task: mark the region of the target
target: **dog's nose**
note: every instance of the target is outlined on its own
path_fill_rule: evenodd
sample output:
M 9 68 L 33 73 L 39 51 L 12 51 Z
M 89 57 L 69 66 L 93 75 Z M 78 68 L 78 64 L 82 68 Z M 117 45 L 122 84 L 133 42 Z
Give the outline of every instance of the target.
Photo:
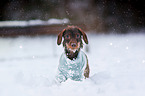
M 76 43 L 71 43 L 72 48 L 73 47 L 76 47 Z

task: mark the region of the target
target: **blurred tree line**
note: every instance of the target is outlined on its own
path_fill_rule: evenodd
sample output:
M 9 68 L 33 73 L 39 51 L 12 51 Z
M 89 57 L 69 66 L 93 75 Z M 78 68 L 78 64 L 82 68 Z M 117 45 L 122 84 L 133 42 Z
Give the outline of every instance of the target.
M 69 18 L 71 22 L 71 24 L 76 24 L 80 23 L 84 24 L 91 30 L 96 30 L 97 32 L 110 31 L 119 32 L 124 33 L 135 28 L 143 28 L 145 24 L 145 4 L 143 0 L 1 0 L 0 3 L 0 21 L 9 20 L 32 20 L 36 19 L 47 20 L 50 18 Z

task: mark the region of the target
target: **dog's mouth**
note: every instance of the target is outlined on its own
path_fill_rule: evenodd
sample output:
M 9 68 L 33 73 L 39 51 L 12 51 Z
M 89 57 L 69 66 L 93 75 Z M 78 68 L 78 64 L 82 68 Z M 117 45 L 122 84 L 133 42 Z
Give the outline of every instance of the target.
M 79 50 L 80 46 L 80 42 L 76 43 L 69 43 L 71 44 L 66 43 L 66 46 L 67 50 L 72 51 L 74 53 Z

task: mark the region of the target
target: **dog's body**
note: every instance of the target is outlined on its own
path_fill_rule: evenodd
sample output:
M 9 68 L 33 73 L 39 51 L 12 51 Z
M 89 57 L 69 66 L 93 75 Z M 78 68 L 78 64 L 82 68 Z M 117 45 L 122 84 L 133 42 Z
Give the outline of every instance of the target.
M 83 40 L 84 40 L 86 44 L 88 44 L 88 40 L 86 35 L 79 27 L 73 26 L 69 26 L 63 30 L 58 36 L 57 44 L 60 45 L 62 40 L 62 36 L 64 38 L 63 43 L 64 49 L 65 47 L 65 52 L 61 55 L 60 62 L 58 68 L 58 73 L 56 77 L 57 81 L 59 82 L 63 82 L 67 80 L 69 78 L 76 81 L 82 81 L 83 77 L 88 78 L 89 78 L 89 71 L 90 73 L 89 69 L 88 60 L 86 54 L 79 49 L 83 47 L 82 38 L 83 35 Z

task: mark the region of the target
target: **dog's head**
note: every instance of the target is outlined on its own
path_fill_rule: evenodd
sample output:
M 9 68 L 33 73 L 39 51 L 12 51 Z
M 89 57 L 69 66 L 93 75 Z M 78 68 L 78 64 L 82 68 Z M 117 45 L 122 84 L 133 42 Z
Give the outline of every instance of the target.
M 76 26 L 68 26 L 67 28 L 63 29 L 63 31 L 59 33 L 57 41 L 57 44 L 60 45 L 62 41 L 62 36 L 64 38 L 63 42 L 63 46 L 68 50 L 74 52 L 77 50 L 78 50 L 83 46 L 82 42 L 82 38 L 87 45 L 88 43 L 87 35 L 82 31 L 83 30 Z

